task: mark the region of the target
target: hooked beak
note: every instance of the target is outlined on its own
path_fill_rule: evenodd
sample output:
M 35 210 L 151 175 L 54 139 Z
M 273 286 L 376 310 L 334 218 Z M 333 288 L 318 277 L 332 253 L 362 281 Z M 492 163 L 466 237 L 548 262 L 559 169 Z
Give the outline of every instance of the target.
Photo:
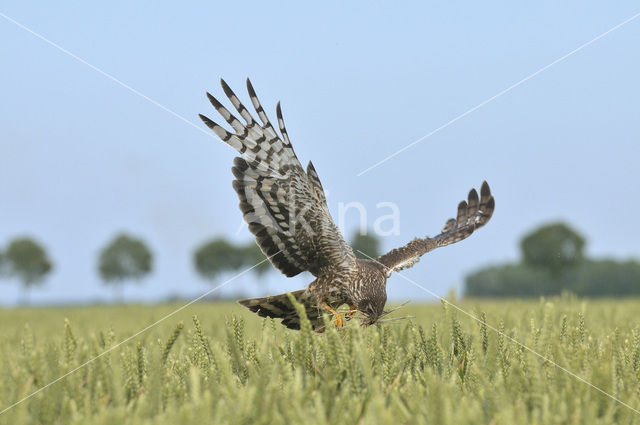
M 374 324 L 377 322 L 378 318 L 377 316 L 369 316 L 366 320 L 362 322 L 362 326 L 369 326 Z

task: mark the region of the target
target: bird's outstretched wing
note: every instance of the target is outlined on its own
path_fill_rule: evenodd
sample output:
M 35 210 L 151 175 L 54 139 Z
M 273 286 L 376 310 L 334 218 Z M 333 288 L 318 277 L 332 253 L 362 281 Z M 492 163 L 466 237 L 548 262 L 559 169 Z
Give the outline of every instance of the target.
M 233 186 L 240 200 L 240 208 L 251 232 L 256 236 L 257 243 L 275 267 L 288 276 L 294 276 L 307 270 L 316 276 L 327 268 L 355 270 L 356 265 L 355 256 L 331 218 L 326 202 L 324 192 L 316 171 L 310 161 L 305 173 L 291 145 L 284 123 L 279 102 L 276 109 L 281 138 L 269 120 L 256 95 L 251 82 L 247 78 L 247 86 L 251 101 L 262 123 L 258 123 L 225 82 L 221 80 L 224 92 L 240 115 L 242 122 L 226 109 L 215 97 L 207 93 L 210 102 L 233 129 L 234 133 L 228 131 L 205 116 L 199 116 L 214 133 L 243 156 L 235 158 L 232 170 L 236 179 Z
M 448 220 L 440 234 L 432 238 L 416 238 L 403 247 L 394 249 L 375 260 L 386 266 L 389 275 L 394 271 L 398 271 L 412 266 L 417 263 L 422 255 L 436 248 L 456 243 L 470 236 L 474 231 L 487 223 L 492 216 L 495 206 L 495 202 L 486 180 L 481 187 L 480 199 L 475 189 L 470 190 L 467 201 L 459 202 L 457 217 Z

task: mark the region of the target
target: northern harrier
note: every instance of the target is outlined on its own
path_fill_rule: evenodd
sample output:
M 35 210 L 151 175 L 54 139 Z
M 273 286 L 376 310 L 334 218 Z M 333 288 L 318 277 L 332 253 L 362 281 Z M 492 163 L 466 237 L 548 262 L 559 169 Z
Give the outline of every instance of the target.
M 247 86 L 251 101 L 261 122 L 257 122 L 226 83 L 221 79 L 222 89 L 244 122 L 237 118 L 208 92 L 207 97 L 218 112 L 234 130 L 233 134 L 205 116 L 199 116 L 214 133 L 242 155 L 235 158 L 232 170 L 235 177 L 233 187 L 238 195 L 243 216 L 261 249 L 275 267 L 289 278 L 307 270 L 316 278 L 304 289 L 291 293 L 305 308 L 306 314 L 315 330 L 322 331 L 324 327 L 321 311 L 334 313 L 336 326 L 343 327 L 343 317 L 335 309 L 346 303 L 350 308 L 347 318 L 358 310 L 366 315 L 365 324 L 372 324 L 382 315 L 386 300 L 386 280 L 392 273 L 412 266 L 427 252 L 465 239 L 489 220 L 494 210 L 495 203 L 487 183 L 481 184 L 480 197 L 474 188 L 469 193 L 467 201 L 460 202 L 456 218 L 448 220 L 440 234 L 432 238 L 418 238 L 375 259 L 357 259 L 332 219 L 328 209 L 322 185 L 311 161 L 305 172 L 294 151 L 285 127 L 279 102 L 276 109 L 280 136 L 267 117 L 248 78 Z M 282 319 L 282 324 L 293 329 L 300 329 L 300 320 L 287 294 L 241 300 L 240 303 L 261 316 Z

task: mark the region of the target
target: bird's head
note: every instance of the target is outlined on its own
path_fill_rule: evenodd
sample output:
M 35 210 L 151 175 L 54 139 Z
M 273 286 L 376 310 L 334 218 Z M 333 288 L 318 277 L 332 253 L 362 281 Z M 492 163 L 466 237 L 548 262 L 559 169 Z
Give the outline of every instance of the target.
M 372 260 L 366 259 L 358 259 L 359 273 L 358 280 L 351 285 L 352 290 L 351 299 L 353 300 L 357 310 L 366 316 L 362 325 L 369 325 L 375 323 L 383 314 L 385 305 L 387 300 L 386 289 L 386 277 L 384 273 L 384 266 Z
M 384 313 L 384 307 L 387 299 L 386 292 L 381 292 L 369 297 L 364 298 L 359 301 L 356 305 L 358 310 L 366 315 L 366 319 L 363 321 L 363 325 L 370 325 L 375 323 Z

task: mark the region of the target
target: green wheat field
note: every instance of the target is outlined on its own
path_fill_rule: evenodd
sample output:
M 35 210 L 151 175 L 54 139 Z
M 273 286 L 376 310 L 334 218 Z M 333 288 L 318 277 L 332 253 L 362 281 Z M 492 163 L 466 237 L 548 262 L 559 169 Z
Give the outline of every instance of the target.
M 340 332 L 333 327 L 319 336 L 308 329 L 293 332 L 273 321 L 261 319 L 233 303 L 195 303 L 0 415 L 0 424 L 305 424 L 640 424 L 639 414 L 444 303 L 406 305 L 393 315 L 416 317 L 361 329 L 354 319 Z M 635 409 L 640 409 L 640 300 L 585 300 L 567 296 L 552 299 L 495 301 L 463 300 L 457 305 Z M 34 308 L 0 309 L 0 411 L 175 310 L 180 303 L 154 306 L 131 305 L 64 308 Z

